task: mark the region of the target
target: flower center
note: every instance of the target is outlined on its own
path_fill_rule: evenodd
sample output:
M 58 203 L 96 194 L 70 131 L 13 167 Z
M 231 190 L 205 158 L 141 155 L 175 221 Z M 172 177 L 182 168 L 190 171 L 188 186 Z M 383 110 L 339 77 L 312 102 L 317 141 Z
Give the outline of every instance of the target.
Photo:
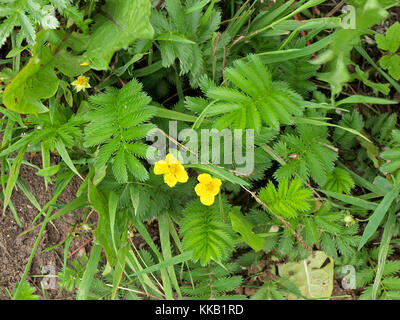
M 82 77 L 79 77 L 77 80 L 77 85 L 78 85 L 82 86 L 86 84 L 86 79 Z
M 169 165 L 169 169 L 170 173 L 175 174 L 177 170 L 177 165 L 173 164 L 174 165 Z
M 214 190 L 214 186 L 213 183 L 208 183 L 206 189 L 207 187 L 207 191 L 212 192 Z

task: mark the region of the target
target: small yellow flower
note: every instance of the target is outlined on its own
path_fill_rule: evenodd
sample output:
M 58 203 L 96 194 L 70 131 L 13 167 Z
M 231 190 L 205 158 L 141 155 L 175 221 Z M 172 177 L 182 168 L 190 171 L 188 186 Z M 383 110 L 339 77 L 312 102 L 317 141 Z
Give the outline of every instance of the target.
M 154 167 L 154 174 L 159 175 L 164 174 L 164 182 L 171 188 L 175 186 L 177 182 L 184 183 L 188 182 L 188 175 L 185 169 L 181 163 L 173 156 L 173 155 L 169 154 L 166 156 L 166 160 L 161 160 L 156 163 Z
M 72 82 L 72 85 L 74 85 L 77 91 L 78 92 L 87 88 L 90 88 L 89 79 L 88 77 L 83 76 L 79 76 L 76 80 Z
M 355 221 L 352 215 L 350 214 L 346 214 L 343 220 L 345 222 L 346 226 L 347 227 L 348 227 L 354 223 L 355 223 Z
M 220 191 L 220 187 L 222 184 L 221 180 L 217 178 L 213 178 L 208 174 L 201 174 L 198 176 L 198 180 L 200 183 L 196 185 L 195 190 L 196 193 L 200 198 L 201 203 L 207 206 L 211 206 L 214 202 L 215 197 Z
M 83 61 L 85 62 L 80 63 L 80 66 L 85 67 L 85 66 L 89 66 L 90 64 L 91 63 L 87 61 Z

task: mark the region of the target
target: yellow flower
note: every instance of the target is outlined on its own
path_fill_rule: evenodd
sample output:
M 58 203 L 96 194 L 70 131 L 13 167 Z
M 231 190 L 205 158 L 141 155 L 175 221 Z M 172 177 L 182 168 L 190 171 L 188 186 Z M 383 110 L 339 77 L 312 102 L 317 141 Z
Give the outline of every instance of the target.
M 348 227 L 354 223 L 355 223 L 355 221 L 352 215 L 348 214 L 346 214 L 343 220 L 344 220 L 344 221 L 346 225 L 346 227 Z
M 85 67 L 85 66 L 89 66 L 90 64 L 91 63 L 87 61 L 83 61 L 85 62 L 80 63 L 80 66 Z
M 216 178 L 212 178 L 209 174 L 201 174 L 198 176 L 198 180 L 200 183 L 196 185 L 195 190 L 196 193 L 200 198 L 201 203 L 207 206 L 211 206 L 214 202 L 214 199 L 216 195 L 220 192 L 220 187 L 222 183 L 220 179 Z
M 156 163 L 154 167 L 154 174 L 159 175 L 164 174 L 164 182 L 171 188 L 175 186 L 177 182 L 184 183 L 188 182 L 188 175 L 185 169 L 181 163 L 173 156 L 173 155 L 169 154 L 166 156 L 166 160 L 161 160 Z
M 77 91 L 78 92 L 87 88 L 90 88 L 89 79 L 88 77 L 83 76 L 79 76 L 76 80 L 72 82 L 72 85 L 74 85 Z

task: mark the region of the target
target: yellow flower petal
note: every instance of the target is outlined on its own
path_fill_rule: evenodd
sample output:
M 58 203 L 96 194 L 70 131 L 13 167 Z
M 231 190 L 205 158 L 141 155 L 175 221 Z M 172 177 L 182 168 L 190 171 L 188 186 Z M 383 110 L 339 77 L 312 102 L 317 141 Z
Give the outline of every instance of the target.
M 221 180 L 217 178 L 213 178 L 208 174 L 200 174 L 198 177 L 199 183 L 196 185 L 195 190 L 196 193 L 200 198 L 201 203 L 208 206 L 212 205 L 214 203 L 214 199 L 216 195 L 220 192 L 220 188 L 222 184 Z
M 78 92 L 84 89 L 89 88 L 90 88 L 89 79 L 88 77 L 83 76 L 79 76 L 76 80 L 71 83 L 71 84 L 75 86 L 75 88 L 77 91 Z
M 168 174 L 164 174 L 164 181 L 168 186 L 172 188 L 173 187 L 175 186 L 178 181 L 175 176 L 176 175 L 174 175 L 170 173 L 166 173 Z
M 168 154 L 165 160 L 161 160 L 156 163 L 153 170 L 155 174 L 164 174 L 164 182 L 171 187 L 175 186 L 177 182 L 183 183 L 187 182 L 189 178 L 187 173 L 184 167 L 172 154 Z
M 188 175 L 186 171 L 182 165 L 180 165 L 175 173 L 175 177 L 177 178 L 178 182 L 182 183 L 186 183 L 188 180 Z
M 169 164 L 180 164 L 180 163 L 172 154 L 168 154 L 166 157 L 166 163 Z
M 222 184 L 222 181 L 218 178 L 213 178 L 213 181 L 214 185 L 218 187 L 219 189 Z
M 195 190 L 196 194 L 200 197 L 207 195 L 207 189 L 205 184 L 200 183 L 196 185 Z
M 168 173 L 168 165 L 167 165 L 165 160 L 161 160 L 157 162 L 156 161 L 154 168 L 154 173 L 157 175 Z
M 205 196 L 201 196 L 200 199 L 201 203 L 207 206 L 211 206 L 214 202 L 215 197 L 211 195 L 207 195 Z
M 204 174 L 199 174 L 197 178 L 200 183 L 208 184 L 208 183 L 212 182 L 212 177 L 207 173 L 202 173 Z
M 210 193 L 214 195 L 214 196 L 218 194 L 220 191 L 220 187 L 222 183 L 220 179 L 216 178 L 213 178 L 211 185 L 212 183 L 212 190 L 211 188 Z

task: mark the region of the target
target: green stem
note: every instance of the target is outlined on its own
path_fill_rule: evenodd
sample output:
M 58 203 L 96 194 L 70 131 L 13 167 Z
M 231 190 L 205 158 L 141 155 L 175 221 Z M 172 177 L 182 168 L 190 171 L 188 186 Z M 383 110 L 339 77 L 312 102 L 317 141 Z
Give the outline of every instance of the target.
M 360 46 L 356 46 L 355 49 L 372 65 L 377 71 L 381 73 L 382 76 L 389 82 L 390 82 L 397 91 L 400 92 L 400 85 L 391 77 L 379 67 L 376 64 L 373 60 L 364 49 Z
M 183 100 L 184 98 L 184 96 L 182 86 L 181 77 L 180 79 L 179 74 L 175 65 L 174 63 L 174 68 L 176 76 L 176 87 L 179 99 L 179 100 Z
M 13 71 L 18 73 L 20 70 L 20 53 L 19 53 L 13 57 Z M 11 36 L 11 40 L 13 49 L 17 47 L 16 35 L 16 31 L 14 30 L 13 29 Z

